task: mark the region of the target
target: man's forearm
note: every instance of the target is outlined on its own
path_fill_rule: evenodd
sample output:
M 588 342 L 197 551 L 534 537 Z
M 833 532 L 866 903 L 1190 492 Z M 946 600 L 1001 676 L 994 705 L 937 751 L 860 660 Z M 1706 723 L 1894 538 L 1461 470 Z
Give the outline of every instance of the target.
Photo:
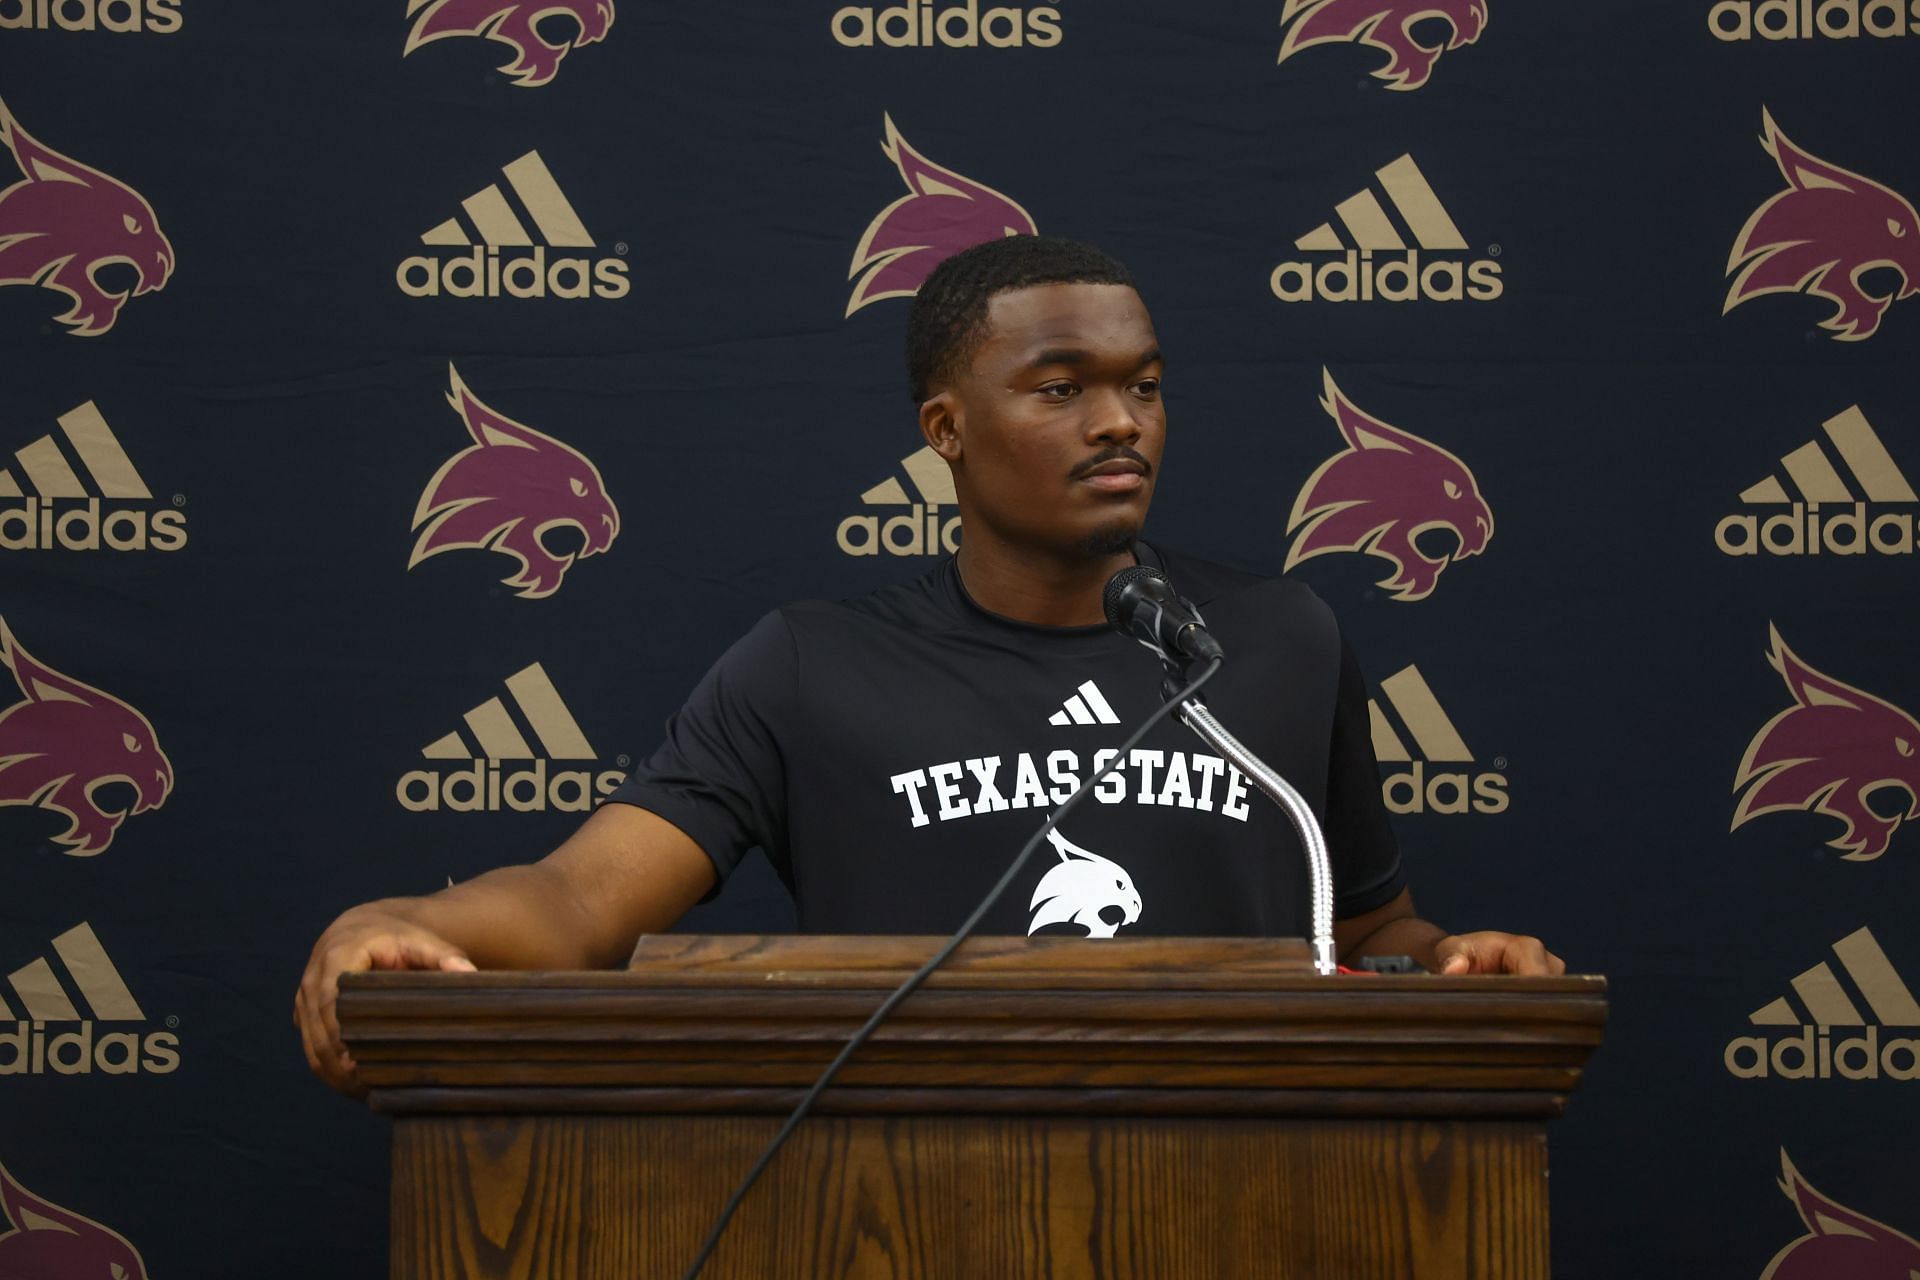
M 423 897 L 387 899 L 367 904 L 365 909 L 393 914 L 434 933 L 460 949 L 482 969 L 575 970 L 617 964 L 620 958 L 595 954 L 591 930 L 556 875 L 537 865 L 512 865 L 491 870 L 469 881 Z
M 1342 954 L 1340 960 L 1351 965 L 1355 959 L 1364 956 L 1408 955 L 1429 972 L 1437 967 L 1434 953 L 1435 943 L 1448 935 L 1447 930 L 1411 915 L 1387 922 L 1352 947 L 1351 956 Z

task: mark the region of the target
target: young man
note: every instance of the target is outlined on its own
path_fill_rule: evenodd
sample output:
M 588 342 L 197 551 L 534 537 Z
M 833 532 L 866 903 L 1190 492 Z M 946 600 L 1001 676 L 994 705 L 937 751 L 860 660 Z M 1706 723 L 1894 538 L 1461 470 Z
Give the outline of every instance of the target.
M 1325 823 L 1333 863 L 1338 955 L 1408 954 L 1439 973 L 1561 974 L 1566 967 L 1534 938 L 1491 931 L 1452 936 L 1417 917 L 1381 800 L 1361 678 L 1328 610 L 1304 585 L 1241 574 L 1138 541 L 1158 475 L 1166 433 L 1158 339 L 1126 268 L 1088 246 L 1040 237 L 1007 237 L 943 262 L 914 299 L 907 360 L 923 438 L 951 467 L 965 534 L 957 554 L 916 580 L 843 603 L 802 603 L 769 614 L 719 661 L 668 726 L 666 743 L 559 848 L 536 864 L 501 868 L 427 897 L 378 901 L 345 912 L 316 943 L 294 1006 L 311 1067 L 337 1089 L 358 1089 L 333 1013 L 339 974 L 378 967 L 571 969 L 621 966 L 641 932 L 662 930 L 718 886 L 749 848 L 762 846 L 794 894 L 801 928 L 815 932 L 948 934 L 979 902 L 1029 834 L 1161 699 L 1156 659 L 1105 625 L 1101 592 L 1112 573 L 1139 562 L 1156 565 L 1200 608 L 1229 657 L 1205 696 L 1223 722 L 1305 794 Z M 1183 727 L 1167 720 L 1064 822 L 980 931 L 1021 934 L 1304 935 L 1309 929 L 1304 855 L 1283 814 Z

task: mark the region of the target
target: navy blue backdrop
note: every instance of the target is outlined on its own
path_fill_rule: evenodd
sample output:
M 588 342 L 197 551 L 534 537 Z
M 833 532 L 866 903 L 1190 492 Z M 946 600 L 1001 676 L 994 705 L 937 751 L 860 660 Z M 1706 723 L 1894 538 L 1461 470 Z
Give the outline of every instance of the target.
M 1609 1038 L 1551 1143 L 1558 1275 L 1817 1275 L 1828 1226 L 1782 1189 L 1861 1214 L 1883 1262 L 1920 1226 L 1912 1189 L 1920 940 L 1910 925 L 1920 816 L 1911 478 L 1920 477 L 1920 288 L 1918 6 L 1892 0 L 1615 0 L 1582 6 L 1334 0 L 883 5 L 397 0 L 306 7 L 199 0 L 0 0 L 0 606 L 8 678 L 0 684 L 0 1266 L 51 1218 L 76 1242 L 49 1275 L 288 1276 L 383 1274 L 386 1126 L 308 1077 L 287 1012 L 309 945 L 339 909 L 543 855 L 639 754 L 714 656 L 772 605 L 856 593 L 922 570 L 937 479 L 923 468 L 901 362 L 904 296 L 945 249 L 1027 227 L 1094 241 L 1133 265 L 1168 353 L 1169 448 L 1151 536 L 1215 559 L 1308 580 L 1339 612 L 1375 690 L 1376 746 L 1422 913 L 1452 928 L 1516 928 L 1614 984 Z M 687 929 L 790 928 L 785 894 L 758 858 Z M 1339 455 L 1377 519 L 1328 512 L 1311 480 Z M 519 448 L 515 485 L 481 454 Z

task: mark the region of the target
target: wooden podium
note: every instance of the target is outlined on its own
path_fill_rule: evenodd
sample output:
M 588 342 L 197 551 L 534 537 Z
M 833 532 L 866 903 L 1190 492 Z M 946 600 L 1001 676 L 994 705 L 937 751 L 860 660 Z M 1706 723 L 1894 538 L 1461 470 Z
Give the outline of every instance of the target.
M 1541 1280 L 1549 1274 L 1546 1123 L 1561 1112 L 1606 1020 L 1605 980 L 1313 975 L 1301 940 L 990 938 L 970 939 L 858 1052 L 750 1194 L 702 1275 L 717 1280 L 862 1278 L 1228 1280 L 1250 1277 Z M 394 1280 L 678 1280 L 734 1187 L 806 1088 L 884 996 L 943 942 L 943 938 L 661 935 L 643 938 L 626 973 L 356 974 L 341 984 L 340 1022 L 376 1109 L 394 1115 L 392 1269 Z

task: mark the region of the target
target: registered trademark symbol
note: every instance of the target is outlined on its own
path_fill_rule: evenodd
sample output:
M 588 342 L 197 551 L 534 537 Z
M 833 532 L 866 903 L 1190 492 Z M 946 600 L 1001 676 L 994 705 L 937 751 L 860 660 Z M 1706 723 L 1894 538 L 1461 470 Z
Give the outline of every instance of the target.
M 1499 243 L 1490 244 L 1487 250 L 1488 256 L 1494 258 L 1500 257 L 1502 253 L 1502 247 Z
M 614 247 L 616 255 L 621 256 L 627 255 L 629 251 L 629 246 L 625 241 L 617 242 Z
M 168 1015 L 164 1020 L 167 1027 L 171 1029 L 177 1029 L 179 1025 L 180 1021 L 177 1015 Z
M 621 754 L 615 757 L 615 764 L 621 768 L 626 768 L 630 766 L 631 762 L 630 757 L 626 754 Z
M 183 507 L 186 503 L 186 495 L 179 493 L 175 493 L 171 499 L 172 503 L 176 508 Z
M 1502 756 L 1495 756 L 1493 763 L 1496 769 L 1505 769 L 1508 763 L 1506 757 Z

